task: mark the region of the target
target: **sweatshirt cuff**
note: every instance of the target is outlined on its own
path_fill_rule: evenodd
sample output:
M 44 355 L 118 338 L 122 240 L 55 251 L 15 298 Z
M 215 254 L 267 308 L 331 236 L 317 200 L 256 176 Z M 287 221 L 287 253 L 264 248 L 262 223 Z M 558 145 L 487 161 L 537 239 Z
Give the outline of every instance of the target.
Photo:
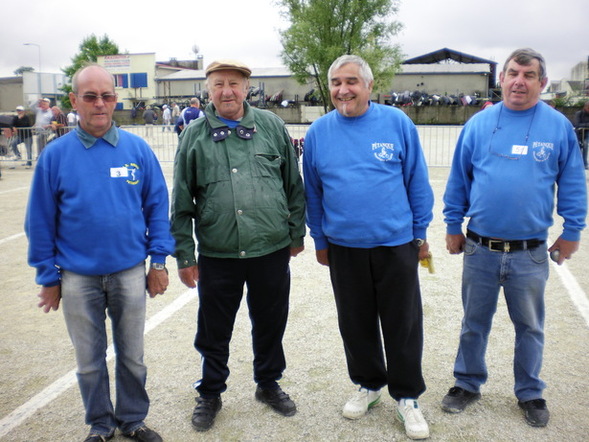
M 166 262 L 166 255 L 151 255 L 151 263 L 165 264 Z
M 427 229 L 423 228 L 415 229 L 415 227 L 413 231 L 414 239 L 426 239 L 427 237 Z
M 448 224 L 446 229 L 447 233 L 453 235 L 462 234 L 462 225 L 460 224 Z
M 314 238 L 315 248 L 317 250 L 323 250 L 328 248 L 328 242 L 326 238 L 324 237 L 320 238 Z
M 581 232 L 577 231 L 568 230 L 564 230 L 561 236 L 562 239 L 568 241 L 576 242 L 580 241 L 581 237 Z

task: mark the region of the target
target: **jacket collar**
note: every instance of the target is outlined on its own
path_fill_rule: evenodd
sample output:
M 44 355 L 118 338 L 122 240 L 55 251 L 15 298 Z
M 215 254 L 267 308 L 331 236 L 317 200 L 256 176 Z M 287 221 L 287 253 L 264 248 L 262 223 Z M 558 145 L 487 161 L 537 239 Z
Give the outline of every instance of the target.
M 209 130 L 213 141 L 217 142 L 225 139 L 230 135 L 232 130 L 235 130 L 238 137 L 245 140 L 253 139 L 254 135 L 257 131 L 252 110 L 250 106 L 247 102 L 243 102 L 244 110 L 244 114 L 242 118 L 234 129 L 232 129 L 224 122 L 217 117 L 215 108 L 212 102 L 205 107 L 205 117 L 209 126 Z

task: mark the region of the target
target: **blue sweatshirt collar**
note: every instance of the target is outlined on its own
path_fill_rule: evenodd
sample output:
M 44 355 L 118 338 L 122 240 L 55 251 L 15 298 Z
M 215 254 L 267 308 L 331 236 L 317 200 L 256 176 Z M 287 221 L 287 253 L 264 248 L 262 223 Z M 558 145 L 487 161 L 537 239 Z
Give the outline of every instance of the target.
M 78 137 L 84 146 L 88 149 L 94 145 L 98 139 L 82 129 L 79 124 L 76 128 L 76 133 Z M 119 139 L 119 134 L 116 126 L 113 122 L 110 129 L 106 132 L 102 138 L 108 143 L 115 147 L 117 146 Z
M 374 108 L 373 102 L 369 100 L 369 105 L 366 111 L 362 114 L 358 116 L 351 117 L 347 117 L 338 112 L 337 109 L 334 109 L 334 113 L 335 111 L 337 115 L 337 118 L 342 120 L 344 122 L 353 122 L 365 118 L 371 113 Z

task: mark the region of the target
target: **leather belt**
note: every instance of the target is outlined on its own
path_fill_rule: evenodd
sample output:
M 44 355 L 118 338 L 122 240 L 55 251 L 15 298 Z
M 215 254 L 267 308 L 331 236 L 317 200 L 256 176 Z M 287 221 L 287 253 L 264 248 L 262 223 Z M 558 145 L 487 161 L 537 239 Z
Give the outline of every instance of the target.
M 525 250 L 535 248 L 546 242 L 538 239 L 520 240 L 506 240 L 484 237 L 481 236 L 467 229 L 467 237 L 487 247 L 492 251 L 503 252 L 509 252 Z

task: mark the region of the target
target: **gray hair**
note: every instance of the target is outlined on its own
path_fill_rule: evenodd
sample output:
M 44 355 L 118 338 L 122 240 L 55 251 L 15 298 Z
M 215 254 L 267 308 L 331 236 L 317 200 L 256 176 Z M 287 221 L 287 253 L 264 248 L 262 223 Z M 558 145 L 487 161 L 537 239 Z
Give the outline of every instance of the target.
M 538 60 L 539 64 L 539 80 L 542 81 L 546 76 L 546 63 L 544 58 L 541 54 L 530 48 L 521 48 L 514 51 L 507 59 L 503 67 L 503 73 L 505 73 L 508 65 L 511 60 L 513 60 L 520 65 L 527 66 L 531 64 L 534 59 Z
M 364 81 L 367 87 L 374 79 L 372 71 L 370 67 L 366 61 L 360 57 L 356 55 L 343 55 L 338 58 L 333 62 L 328 71 L 327 79 L 329 85 L 331 82 L 332 72 L 349 63 L 353 63 L 358 65 L 359 69 L 360 75 Z
M 190 99 L 190 104 L 191 106 L 195 104 L 198 106 L 200 106 L 200 100 L 198 98 L 194 97 Z
M 94 63 L 87 63 L 77 70 L 73 76 L 71 81 L 72 91 L 74 94 L 78 94 L 78 78 L 81 73 L 88 68 L 95 67 L 100 68 L 110 76 L 112 81 L 113 89 L 114 91 L 115 81 L 114 76 L 107 70 L 102 66 L 98 64 Z

